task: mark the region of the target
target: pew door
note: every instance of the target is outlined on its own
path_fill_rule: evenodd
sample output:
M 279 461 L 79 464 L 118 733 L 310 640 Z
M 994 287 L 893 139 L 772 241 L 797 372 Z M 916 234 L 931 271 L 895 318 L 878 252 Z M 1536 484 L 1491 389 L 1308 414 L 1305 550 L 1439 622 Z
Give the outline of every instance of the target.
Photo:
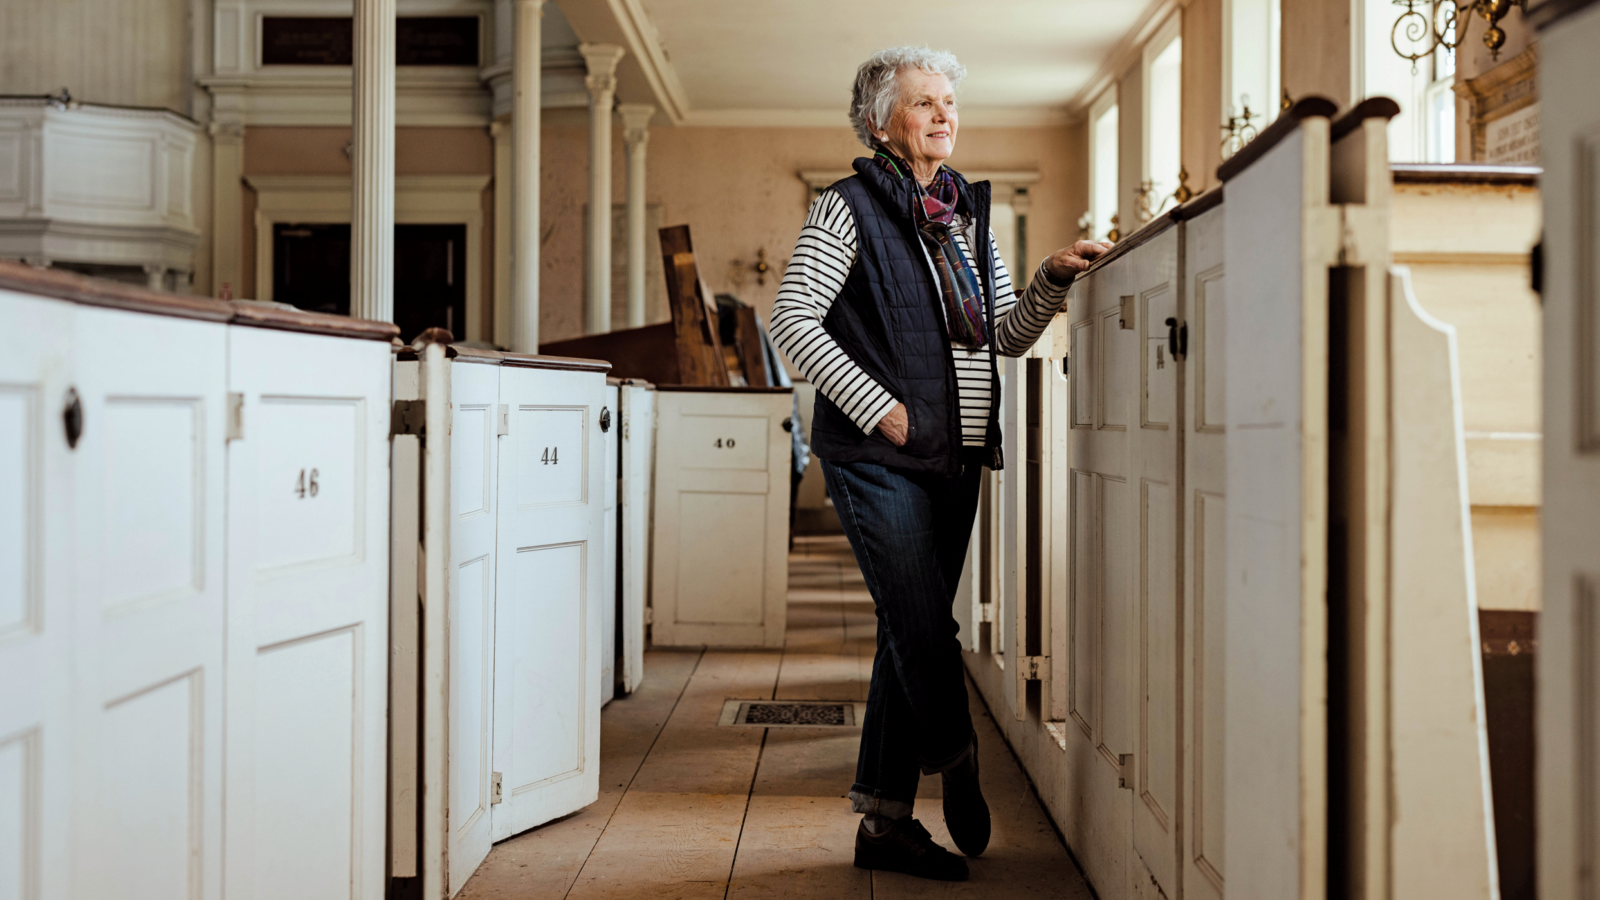
M 1594 48 L 1600 39 L 1600 7 L 1589 4 L 1544 29 L 1539 50 L 1544 162 L 1544 409 L 1543 608 L 1539 630 L 1538 789 L 1539 891 L 1550 900 L 1595 896 L 1600 887 L 1600 766 L 1600 503 L 1600 316 L 1600 94 L 1594 90 Z
M 603 536 L 601 630 L 600 635 L 602 650 L 600 684 L 600 702 L 603 707 L 614 699 L 620 643 L 618 639 L 618 615 L 621 602 L 618 571 L 620 542 L 619 514 L 620 464 L 620 388 L 614 384 L 607 384 L 601 415 L 601 439 L 604 445 L 603 464 Z
M 450 367 L 451 423 L 451 507 L 448 661 L 449 894 L 457 893 L 490 850 L 492 721 L 498 494 L 500 399 L 500 368 L 493 365 L 457 362 Z
M 76 558 L 70 568 L 77 587 L 73 617 L 75 896 L 218 896 L 222 886 L 223 711 L 225 406 L 228 345 L 227 325 L 82 306 L 76 310 L 76 387 L 83 409 L 83 434 L 74 451 Z
M 655 527 L 652 561 L 653 643 L 659 646 L 782 647 L 786 628 L 788 507 L 792 443 L 781 423 L 792 414 L 790 388 L 697 390 L 680 388 L 657 390 L 658 418 Z
M 1223 896 L 1223 745 L 1224 605 L 1226 563 L 1224 353 L 1225 304 L 1223 211 L 1215 208 L 1184 224 L 1184 302 L 1188 335 L 1188 351 L 1185 357 L 1183 603 L 1184 636 L 1182 684 L 1184 688 L 1183 867 L 1184 896 L 1196 900 L 1220 900 Z
M 498 841 L 580 808 L 598 797 L 601 642 L 601 605 L 611 599 L 604 596 L 603 555 L 604 450 L 599 422 L 605 387 L 603 372 L 521 367 L 508 362 L 500 367 L 500 402 L 508 406 L 508 434 L 500 440 L 493 713 L 493 769 L 499 781 L 499 803 L 492 808 L 491 837 Z
M 1077 279 L 1068 315 L 1071 377 L 1067 522 L 1058 540 L 1064 541 L 1070 573 L 1066 610 L 1067 685 L 1065 737 L 1067 758 L 1066 795 L 1074 798 L 1077 814 L 1065 818 L 1065 835 L 1093 884 L 1122 885 L 1128 879 L 1132 818 L 1132 772 L 1134 683 L 1132 602 L 1134 588 L 1128 550 L 1134 531 L 1129 444 L 1130 425 L 1136 430 L 1139 342 L 1130 311 L 1125 317 L 1122 299 L 1131 290 L 1128 266 L 1106 265 Z
M 381 897 L 386 887 L 385 814 L 386 805 L 391 353 L 388 342 L 230 326 L 228 333 L 228 387 L 239 406 L 239 428 L 227 447 L 227 550 L 226 893 L 235 899 Z
M 62 415 L 74 385 L 74 305 L 0 290 L 0 318 L 28 340 L 15 341 L 0 358 L 0 540 L 0 683 L 8 686 L 0 692 L 0 820 L 8 824 L 0 832 L 0 896 L 23 898 L 68 896 L 72 872 L 70 799 L 79 773 L 72 759 L 71 634 L 75 548 L 72 530 L 75 450 L 69 445 Z
M 1182 364 L 1179 264 L 1182 228 L 1174 225 L 1112 264 L 1128 270 L 1121 299 L 1133 298 L 1132 332 L 1139 341 L 1128 414 L 1128 481 L 1121 501 L 1130 505 L 1122 515 L 1133 528 L 1120 559 L 1107 564 L 1126 566 L 1128 595 L 1107 595 L 1106 603 L 1125 603 L 1134 646 L 1127 648 L 1136 667 L 1132 708 L 1134 848 L 1160 889 L 1169 897 L 1178 895 L 1181 724 L 1180 717 L 1182 630 L 1180 593 L 1179 476 L 1182 430 L 1179 404 Z M 1144 875 L 1135 869 L 1131 877 L 1141 882 Z

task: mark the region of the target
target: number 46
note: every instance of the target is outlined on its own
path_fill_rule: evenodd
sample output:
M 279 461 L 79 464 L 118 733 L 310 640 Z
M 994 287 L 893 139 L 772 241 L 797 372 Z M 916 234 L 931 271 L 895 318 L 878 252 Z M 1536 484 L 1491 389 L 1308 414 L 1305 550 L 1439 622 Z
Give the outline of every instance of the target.
M 319 494 L 318 470 L 312 467 L 309 471 L 309 479 L 305 468 L 300 470 L 295 484 L 294 493 L 300 499 L 305 499 L 309 496 L 313 498 Z

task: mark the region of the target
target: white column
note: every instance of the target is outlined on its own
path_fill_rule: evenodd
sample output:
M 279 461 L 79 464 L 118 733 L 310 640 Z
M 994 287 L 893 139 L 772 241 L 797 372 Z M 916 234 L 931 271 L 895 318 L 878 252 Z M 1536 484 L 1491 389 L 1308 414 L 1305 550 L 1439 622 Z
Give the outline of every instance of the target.
M 586 83 L 590 97 L 590 153 L 588 263 L 586 310 L 586 334 L 604 333 L 611 330 L 611 291 L 610 287 L 611 247 L 611 123 L 616 82 L 615 73 L 617 65 L 625 52 L 620 46 L 600 44 L 581 44 L 579 49 L 585 59 L 588 73 Z
M 539 342 L 539 265 L 541 90 L 541 23 L 543 0 L 516 0 L 514 14 L 516 35 L 513 53 L 512 146 L 511 303 L 511 349 L 523 353 L 537 353 Z
M 208 129 L 212 139 L 212 217 L 211 228 L 212 250 L 212 282 L 209 292 L 210 296 L 231 299 L 241 298 L 242 250 L 242 173 L 243 125 L 236 121 L 224 119 L 211 122 Z
M 351 316 L 393 322 L 395 63 L 396 0 L 356 0 L 354 9 L 353 114 L 351 244 Z
M 627 325 L 632 329 L 646 324 L 646 153 L 649 136 L 648 125 L 656 107 L 646 104 L 620 104 L 617 108 L 624 124 L 627 165 Z
M 504 347 L 513 347 L 512 314 L 512 180 L 513 158 L 510 121 L 496 121 L 490 127 L 494 150 L 493 288 L 493 316 L 491 326 L 491 339 L 494 344 Z

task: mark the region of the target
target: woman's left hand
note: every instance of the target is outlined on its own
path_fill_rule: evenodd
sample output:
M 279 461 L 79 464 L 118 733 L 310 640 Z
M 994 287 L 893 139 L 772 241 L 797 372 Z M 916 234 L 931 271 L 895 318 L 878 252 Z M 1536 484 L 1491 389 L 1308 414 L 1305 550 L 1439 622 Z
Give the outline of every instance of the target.
M 1078 273 L 1086 269 L 1093 261 L 1111 248 L 1111 244 L 1084 240 L 1057 251 L 1047 258 L 1044 265 L 1048 274 L 1057 281 L 1065 282 Z

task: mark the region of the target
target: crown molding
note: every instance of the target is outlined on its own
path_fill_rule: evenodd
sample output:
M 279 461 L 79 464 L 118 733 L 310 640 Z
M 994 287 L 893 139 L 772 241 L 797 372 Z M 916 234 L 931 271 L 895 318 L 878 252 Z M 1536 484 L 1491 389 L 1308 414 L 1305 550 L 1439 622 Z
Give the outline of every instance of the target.
M 1082 121 L 1089 107 L 1133 65 L 1142 61 L 1144 44 L 1165 24 L 1168 18 L 1187 6 L 1186 0 L 1152 0 L 1136 22 L 1106 56 L 1094 75 L 1066 106 L 1072 121 Z

